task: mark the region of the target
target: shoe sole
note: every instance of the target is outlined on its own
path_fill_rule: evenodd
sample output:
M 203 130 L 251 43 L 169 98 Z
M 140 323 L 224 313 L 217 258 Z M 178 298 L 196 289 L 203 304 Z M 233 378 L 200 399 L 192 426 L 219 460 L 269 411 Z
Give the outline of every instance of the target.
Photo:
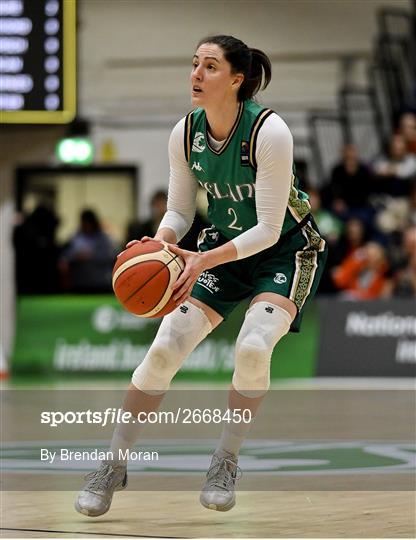
M 200 502 L 206 509 L 222 512 L 226 512 L 230 510 L 235 506 L 236 502 L 235 496 L 231 502 L 224 506 L 222 506 L 212 503 L 206 503 L 203 499 L 201 494 L 200 498 Z
M 76 501 L 74 505 L 76 511 L 80 513 L 89 517 L 98 517 L 102 515 L 103 515 L 109 511 L 111 503 L 110 504 L 105 510 L 101 512 L 97 512 L 91 511 L 79 505 L 78 501 Z
M 91 511 L 79 505 L 78 500 L 75 501 L 74 506 L 76 511 L 80 513 L 89 517 L 98 517 L 108 512 L 111 506 L 112 499 L 111 499 L 108 506 L 107 506 L 105 510 L 101 512 L 97 512 Z M 114 492 L 117 491 L 121 491 L 123 490 L 127 487 L 128 483 L 127 473 L 123 481 L 119 487 L 115 488 Z

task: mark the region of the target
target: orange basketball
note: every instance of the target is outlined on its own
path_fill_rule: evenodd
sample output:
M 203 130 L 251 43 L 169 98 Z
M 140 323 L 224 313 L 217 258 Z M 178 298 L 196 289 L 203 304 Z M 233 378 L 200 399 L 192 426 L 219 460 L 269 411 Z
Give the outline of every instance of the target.
M 129 312 L 142 317 L 161 317 L 171 312 L 176 306 L 171 296 L 171 286 L 178 278 L 184 269 L 185 263 L 181 257 L 172 253 L 165 242 L 150 240 L 146 242 L 138 242 L 121 253 L 118 257 L 113 270 L 112 281 L 113 289 L 118 300 Z

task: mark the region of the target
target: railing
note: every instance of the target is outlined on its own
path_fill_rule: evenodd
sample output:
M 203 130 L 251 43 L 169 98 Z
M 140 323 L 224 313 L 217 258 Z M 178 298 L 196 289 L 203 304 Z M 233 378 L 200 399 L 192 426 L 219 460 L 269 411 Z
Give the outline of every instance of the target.
M 392 74 L 386 74 L 386 69 L 384 69 L 375 61 L 369 65 L 368 72 L 368 79 L 374 95 L 375 103 L 375 109 L 379 119 L 380 135 L 384 142 L 387 140 L 393 129 L 393 118 L 391 112 L 392 108 L 391 103 L 391 97 L 389 93 L 389 87 L 386 78 L 395 76 Z
M 343 81 L 338 98 L 338 111 L 310 112 L 309 121 L 311 151 L 318 176 L 318 185 L 328 180 L 332 167 L 340 158 L 340 150 L 343 144 L 352 143 L 358 148 L 360 155 L 364 160 L 371 161 L 385 146 L 392 132 L 395 120 L 405 108 L 416 107 L 416 19 L 409 11 L 395 8 L 388 8 L 379 10 L 378 17 L 379 34 L 376 41 L 372 61 L 368 62 L 367 73 L 368 85 L 364 88 L 354 88 L 350 82 L 356 58 L 347 56 L 341 57 Z
M 310 112 L 308 123 L 309 124 L 311 148 L 314 161 L 316 168 L 318 179 L 317 184 L 322 185 L 329 178 L 331 170 L 338 160 L 342 147 L 347 140 L 346 124 L 345 119 L 336 112 L 331 111 L 323 112 Z
M 364 89 L 345 87 L 339 91 L 339 108 L 341 115 L 345 122 L 346 141 L 354 144 L 359 150 L 360 155 L 364 160 L 369 161 L 373 160 L 380 152 L 382 148 L 383 139 L 381 133 L 381 119 L 380 112 L 377 106 L 375 92 L 373 88 Z
M 393 118 L 405 107 L 414 107 L 416 83 L 416 49 L 415 26 L 415 17 L 408 11 L 396 8 L 388 8 L 379 10 L 378 21 L 380 32 L 376 43 L 375 60 L 384 76 L 385 83 L 389 99 L 390 113 Z

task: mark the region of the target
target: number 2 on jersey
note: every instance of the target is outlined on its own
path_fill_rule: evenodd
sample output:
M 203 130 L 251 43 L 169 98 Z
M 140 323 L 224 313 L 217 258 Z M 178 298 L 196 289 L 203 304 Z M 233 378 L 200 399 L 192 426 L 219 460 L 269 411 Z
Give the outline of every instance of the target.
M 228 215 L 233 217 L 233 218 L 232 222 L 228 225 L 228 228 L 235 230 L 241 231 L 242 230 L 242 226 L 238 226 L 237 223 L 237 219 L 238 221 L 237 215 L 235 211 L 231 206 L 229 209 L 228 207 Z

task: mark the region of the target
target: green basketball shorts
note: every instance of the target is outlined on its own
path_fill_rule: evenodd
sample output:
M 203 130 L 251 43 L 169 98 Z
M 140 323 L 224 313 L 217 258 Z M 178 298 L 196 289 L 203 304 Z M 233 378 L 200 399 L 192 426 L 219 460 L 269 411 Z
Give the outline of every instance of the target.
M 297 230 L 291 235 L 286 235 L 275 245 L 259 253 L 241 260 L 230 262 L 205 271 L 199 277 L 193 288 L 191 296 L 208 305 L 225 319 L 241 301 L 266 292 L 277 293 L 293 301 L 297 307 L 298 313 L 291 327 L 290 332 L 299 332 L 303 308 L 316 292 L 323 271 L 327 256 L 326 242 L 321 238 L 315 223 L 311 219 L 307 225 Z M 198 251 L 205 252 L 220 246 L 229 241 L 213 226 L 201 232 L 198 243 Z

